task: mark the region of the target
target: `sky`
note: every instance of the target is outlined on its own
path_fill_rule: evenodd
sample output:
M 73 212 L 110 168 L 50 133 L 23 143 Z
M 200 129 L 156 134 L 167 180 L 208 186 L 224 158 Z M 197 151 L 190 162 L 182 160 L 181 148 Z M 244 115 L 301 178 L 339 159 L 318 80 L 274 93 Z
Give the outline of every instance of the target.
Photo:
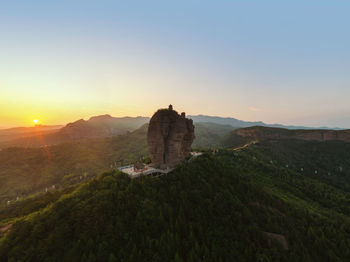
M 175 109 L 192 115 L 201 114 L 292 125 L 341 127 L 350 129 L 350 15 L 350 1 L 232 1 L 228 0 L 204 1 L 167 1 L 67 0 L 53 1 L 3 0 L 0 4 L 0 128 L 33 125 L 33 119 L 38 119 L 43 124 L 64 124 L 78 119 L 106 113 L 116 116 L 151 116 L 157 109 L 173 104 Z

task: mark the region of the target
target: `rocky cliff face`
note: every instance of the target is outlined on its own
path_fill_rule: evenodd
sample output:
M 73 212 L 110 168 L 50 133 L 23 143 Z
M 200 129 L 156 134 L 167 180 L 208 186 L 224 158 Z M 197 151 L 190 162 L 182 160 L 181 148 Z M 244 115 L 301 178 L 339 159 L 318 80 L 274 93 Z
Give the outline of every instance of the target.
M 290 139 L 294 139 L 310 141 L 324 141 L 337 140 L 346 142 L 350 142 L 350 130 L 291 130 L 278 128 L 256 127 L 252 127 L 250 128 L 245 128 L 239 129 L 235 131 L 237 135 L 244 137 L 248 137 L 253 138 L 259 140 L 273 140 Z
M 191 145 L 195 137 L 194 134 L 194 126 L 192 120 L 186 118 L 183 112 L 180 116 L 170 105 L 168 109 L 161 109 L 156 112 L 151 119 L 148 130 L 147 140 L 152 159 L 152 166 L 163 168 L 170 167 L 174 167 L 190 153 Z

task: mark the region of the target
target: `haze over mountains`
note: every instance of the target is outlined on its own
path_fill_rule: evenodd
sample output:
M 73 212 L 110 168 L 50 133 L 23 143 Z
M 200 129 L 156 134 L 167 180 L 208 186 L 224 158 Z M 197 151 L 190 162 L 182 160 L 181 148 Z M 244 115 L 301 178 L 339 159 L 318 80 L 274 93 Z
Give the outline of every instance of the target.
M 252 121 L 254 122 L 239 120 L 235 118 L 229 117 L 210 116 L 204 115 L 195 115 L 191 116 L 190 114 L 189 118 L 193 119 L 194 122 L 208 122 L 226 125 L 230 125 L 234 127 L 241 128 L 246 127 L 257 126 L 274 127 L 278 128 L 295 129 L 333 129 L 337 130 L 341 128 L 321 127 L 316 127 L 296 126 L 292 125 L 272 124 L 267 124 L 261 121 Z
M 10 129 L 0 130 L 0 137 L 4 137 L 0 142 L 0 148 L 12 146 L 20 146 L 31 147 L 51 145 L 58 144 L 64 142 L 74 141 L 93 138 L 111 137 L 127 133 L 135 130 L 149 121 L 149 117 L 112 117 L 109 115 L 99 115 L 86 120 L 80 119 L 63 127 L 61 126 L 54 126 L 50 128 L 43 128 L 43 126 L 36 126 L 29 129 L 33 131 L 28 133 L 24 132 L 17 133 L 17 129 Z M 11 137 L 12 131 L 14 131 Z
M 64 126 L 58 125 L 52 125 L 48 126 L 44 125 L 36 125 L 38 126 L 30 127 L 18 127 L 6 129 L 0 129 L 0 142 L 5 141 L 12 140 L 18 138 L 25 137 L 34 136 L 38 133 L 43 133 L 47 134 L 53 132 L 54 132 L 63 127 Z
M 143 125 L 149 122 L 150 117 L 113 117 L 106 114 L 104 115 L 94 116 L 87 120 L 81 119 L 63 126 L 58 125 L 52 126 L 39 125 L 32 127 L 25 127 L 5 129 L 0 130 L 0 148 L 15 146 L 34 147 L 52 145 L 72 141 L 94 138 L 110 137 L 119 135 L 136 130 Z M 287 126 L 279 124 L 267 124 L 260 121 L 252 122 L 240 120 L 235 118 L 199 115 L 187 116 L 192 119 L 197 127 L 201 130 L 197 132 L 204 132 L 203 127 L 216 130 L 214 136 L 219 132 L 221 136 L 234 128 L 242 128 L 255 126 L 274 127 L 292 129 L 316 129 L 311 127 L 297 126 Z M 321 129 L 331 129 L 325 127 Z M 202 142 L 200 145 L 203 146 Z

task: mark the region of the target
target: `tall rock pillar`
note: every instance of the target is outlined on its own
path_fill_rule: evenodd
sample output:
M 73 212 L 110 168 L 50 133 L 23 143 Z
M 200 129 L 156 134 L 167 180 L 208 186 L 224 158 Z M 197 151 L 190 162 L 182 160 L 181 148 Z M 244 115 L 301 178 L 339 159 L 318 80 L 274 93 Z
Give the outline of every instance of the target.
M 190 152 L 192 143 L 195 137 L 194 134 L 194 127 L 192 119 L 187 119 L 184 112 L 180 116 L 173 108 L 170 104 L 168 109 L 159 109 L 152 117 L 149 124 L 147 139 L 148 144 L 153 166 L 161 168 L 174 167 L 184 159 Z

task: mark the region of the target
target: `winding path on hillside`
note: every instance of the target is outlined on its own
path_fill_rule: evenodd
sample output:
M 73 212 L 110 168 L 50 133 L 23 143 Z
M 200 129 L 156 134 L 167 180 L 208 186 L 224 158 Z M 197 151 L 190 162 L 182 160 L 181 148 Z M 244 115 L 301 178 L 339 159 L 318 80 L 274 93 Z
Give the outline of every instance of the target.
M 242 146 L 235 148 L 231 149 L 234 151 L 239 151 L 250 146 L 250 145 L 258 143 L 256 142 L 258 141 L 254 141 L 250 142 Z

